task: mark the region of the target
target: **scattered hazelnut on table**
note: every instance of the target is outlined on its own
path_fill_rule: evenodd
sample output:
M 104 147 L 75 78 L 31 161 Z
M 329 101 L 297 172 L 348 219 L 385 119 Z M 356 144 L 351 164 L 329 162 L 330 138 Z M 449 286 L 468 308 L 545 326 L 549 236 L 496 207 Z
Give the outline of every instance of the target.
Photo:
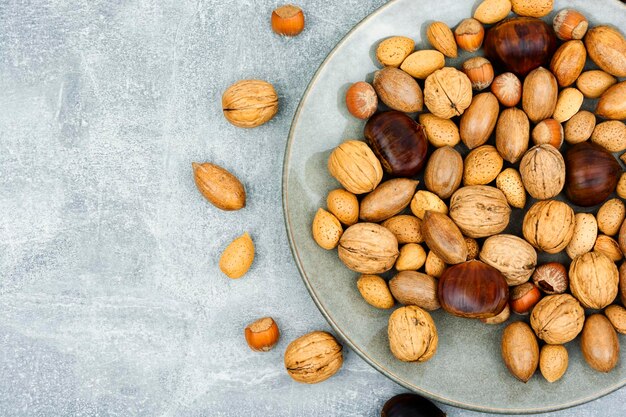
M 278 327 L 274 320 L 270 317 L 266 317 L 257 320 L 246 327 L 244 332 L 245 334 L 245 338 L 250 348 L 255 351 L 261 351 L 265 352 L 271 350 L 279 340 L 280 334 Z
M 272 12 L 271 19 L 272 30 L 279 35 L 291 36 L 295 36 L 301 33 L 305 26 L 305 18 L 302 9 L 295 5 L 287 4 L 276 9 Z

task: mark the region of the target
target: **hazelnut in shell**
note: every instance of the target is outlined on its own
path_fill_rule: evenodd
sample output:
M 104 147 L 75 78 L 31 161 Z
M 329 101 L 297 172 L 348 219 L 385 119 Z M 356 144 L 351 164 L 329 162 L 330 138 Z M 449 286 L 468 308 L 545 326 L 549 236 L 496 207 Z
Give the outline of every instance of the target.
M 513 107 L 517 105 L 521 99 L 522 95 L 522 84 L 518 77 L 511 72 L 505 72 L 495 77 L 491 85 L 491 91 L 497 98 L 502 105 L 506 107 Z
M 490 86 L 494 78 L 494 71 L 490 62 L 483 57 L 474 57 L 465 61 L 462 66 L 463 71 L 471 81 L 473 90 L 483 90 Z
M 532 134 L 532 138 L 535 145 L 541 145 L 548 144 L 559 150 L 562 145 L 564 140 L 564 130 L 562 124 L 555 120 L 556 119 L 549 118 L 538 123 L 533 129 Z
M 280 334 L 278 327 L 274 320 L 270 317 L 264 317 L 252 323 L 245 328 L 245 338 L 250 348 L 255 351 L 263 351 L 263 352 L 271 350 L 279 340 Z
M 305 24 L 305 18 L 302 9 L 294 5 L 289 4 L 280 7 L 274 10 L 271 17 L 271 22 L 272 30 L 279 35 L 290 36 L 296 36 L 304 30 Z
M 360 81 L 353 84 L 346 92 L 346 105 L 349 112 L 355 117 L 361 119 L 367 119 L 373 115 L 376 111 L 378 103 L 378 98 L 373 87 L 368 83 Z
M 557 37 L 560 39 L 565 41 L 575 39 L 579 40 L 583 38 L 588 28 L 588 22 L 585 16 L 580 12 L 574 9 L 567 8 L 560 11 L 556 14 L 553 20 L 553 27 Z
M 541 298 L 541 294 L 538 288 L 532 283 L 528 282 L 512 288 L 510 292 L 510 300 L 509 302 L 511 310 L 516 313 L 522 315 L 529 314 L 533 307 L 538 303 Z
M 483 42 L 485 33 L 483 25 L 478 20 L 471 18 L 463 19 L 455 29 L 454 34 L 456 42 L 461 49 L 470 52 L 475 52 L 481 47 Z

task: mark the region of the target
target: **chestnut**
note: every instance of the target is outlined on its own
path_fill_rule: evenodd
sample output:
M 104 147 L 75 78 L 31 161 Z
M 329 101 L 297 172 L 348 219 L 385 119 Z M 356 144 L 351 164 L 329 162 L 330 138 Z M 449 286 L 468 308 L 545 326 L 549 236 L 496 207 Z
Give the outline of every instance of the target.
M 616 187 L 622 170 L 619 164 L 612 154 L 597 144 L 590 142 L 582 142 L 571 147 L 565 155 L 566 175 L 566 194 L 572 203 L 584 207 L 596 206 L 606 200 Z
M 505 20 L 490 29 L 487 33 L 484 44 L 486 57 L 493 63 L 519 75 L 524 76 L 541 65 L 547 67 L 556 49 L 556 36 L 552 27 L 540 19 L 528 17 L 517 17 Z
M 415 394 L 405 393 L 394 396 L 385 403 L 381 412 L 381 417 L 444 417 L 447 415 L 433 403 L 427 399 Z
M 373 151 L 380 161 L 385 171 L 395 176 L 404 177 L 411 177 L 421 171 L 425 164 L 428 145 L 424 127 L 402 112 L 396 111 L 390 111 L 374 114 L 365 125 L 364 135 Z
M 473 260 L 464 263 L 452 266 L 446 269 L 439 281 L 438 288 L 438 294 L 441 306 L 448 312 L 459 317 L 474 318 L 489 318 L 498 315 L 506 307 L 509 296 L 509 290 L 506 280 L 500 271 L 489 265 L 480 261 Z

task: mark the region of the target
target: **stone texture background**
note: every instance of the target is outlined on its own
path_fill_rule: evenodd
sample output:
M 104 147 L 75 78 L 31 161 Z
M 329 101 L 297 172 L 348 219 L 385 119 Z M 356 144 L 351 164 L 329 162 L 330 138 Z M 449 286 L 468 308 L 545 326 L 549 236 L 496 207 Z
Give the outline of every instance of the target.
M 293 383 L 282 368 L 282 354 L 289 341 L 308 331 L 329 328 L 308 295 L 291 258 L 282 218 L 281 197 L 282 158 L 292 116 L 311 76 L 334 45 L 358 21 L 383 4 L 384 0 L 302 0 L 308 23 L 305 33 L 292 40 L 273 35 L 267 22 L 271 11 L 280 2 L 267 0 L 0 0 L 0 325 L 0 416 L 376 416 L 385 399 L 404 390 L 379 374 L 348 350 L 344 368 L 335 378 L 313 387 Z M 233 128 L 220 114 L 220 93 L 235 80 L 260 77 L 273 83 L 280 95 L 281 109 L 274 121 L 252 131 Z M 233 213 L 219 212 L 202 199 L 193 184 L 190 162 L 210 160 L 232 170 L 245 182 L 249 196 L 247 209 Z M 259 252 L 249 275 L 237 282 L 221 276 L 216 263 L 222 247 L 245 230 L 251 232 Z M 241 334 L 246 323 L 266 314 L 275 317 L 284 335 L 276 350 L 266 354 L 250 353 Z M 626 389 L 595 402 L 554 416 L 566 417 L 625 416 Z M 445 407 L 450 416 L 469 417 L 484 415 Z

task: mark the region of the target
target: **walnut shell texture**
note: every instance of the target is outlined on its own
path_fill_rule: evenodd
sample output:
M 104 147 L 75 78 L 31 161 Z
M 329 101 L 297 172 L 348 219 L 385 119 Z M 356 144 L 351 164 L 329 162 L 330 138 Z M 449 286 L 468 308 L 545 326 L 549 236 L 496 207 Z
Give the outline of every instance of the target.
M 472 89 L 471 82 L 467 76 L 462 72 L 450 67 L 445 67 L 432 73 L 425 81 L 424 96 L 424 101 L 426 106 L 431 113 L 440 118 L 449 119 L 455 116 L 460 116 L 470 106 L 472 99 Z
M 434 321 L 428 312 L 416 306 L 405 306 L 394 311 L 389 318 L 388 327 L 388 333 L 390 349 L 394 356 L 400 360 L 407 362 L 424 362 L 433 357 L 436 352 L 438 341 L 438 336 Z
M 559 151 L 551 145 L 545 144 L 535 146 L 527 151 L 520 163 L 520 172 L 525 188 L 533 198 L 543 200 L 555 197 L 561 192 L 565 184 L 565 163 L 563 157 Z
M 374 190 L 382 180 L 383 174 L 382 166 L 373 152 L 365 142 L 353 140 L 350 140 L 343 143 L 333 150 L 328 161 L 328 168 L 331 175 L 340 182 L 345 189 L 354 194 L 363 194 Z
M 284 364 L 290 376 L 295 380 L 302 383 L 313 384 L 321 382 L 327 379 L 336 373 L 341 367 L 343 363 L 342 347 L 330 333 L 319 331 L 315 331 L 299 338 L 290 343 L 285 351 Z
M 465 236 L 475 238 L 485 237 L 497 234 L 503 231 L 509 224 L 511 209 L 504 194 L 498 189 L 494 187 L 481 185 L 467 186 L 460 189 L 453 194 L 450 201 L 450 216 L 461 230 Z
M 574 211 L 567 204 L 560 201 L 552 200 L 544 200 L 536 203 L 529 209 L 524 218 L 523 223 L 523 234 L 525 238 L 531 245 L 540 250 L 552 254 L 557 253 L 564 249 L 568 245 L 572 238 L 574 233 L 575 219 Z
M 274 117 L 278 110 L 278 97 L 274 88 L 270 83 L 259 80 L 242 80 L 232 85 L 223 93 L 222 100 L 222 107 L 224 115 L 229 122 L 238 127 L 247 128 L 251 128 L 259 126 L 265 123 Z
M 605 255 L 599 252 L 595 251 L 586 253 L 575 258 L 572 262 L 569 270 L 570 288 L 572 293 L 580 302 L 585 307 L 595 309 L 601 309 L 607 306 L 613 302 L 618 294 L 619 276 L 618 270 L 615 264 Z
M 516 236 L 507 234 L 499 234 L 486 239 L 480 253 L 480 260 L 497 269 L 503 274 L 509 286 L 519 285 L 528 281 L 532 275 L 537 264 L 537 254 L 534 248 L 524 240 Z
M 364 274 L 376 274 L 385 272 L 392 268 L 399 254 L 397 239 L 393 233 L 386 228 L 374 223 L 357 223 L 346 230 L 339 241 L 338 256 L 347 267 L 352 270 Z
M 559 294 L 544 297 L 533 309 L 530 318 L 531 326 L 539 338 L 550 344 L 563 344 L 575 339 L 577 335 L 581 332 L 585 319 L 584 309 L 574 297 L 568 294 Z

